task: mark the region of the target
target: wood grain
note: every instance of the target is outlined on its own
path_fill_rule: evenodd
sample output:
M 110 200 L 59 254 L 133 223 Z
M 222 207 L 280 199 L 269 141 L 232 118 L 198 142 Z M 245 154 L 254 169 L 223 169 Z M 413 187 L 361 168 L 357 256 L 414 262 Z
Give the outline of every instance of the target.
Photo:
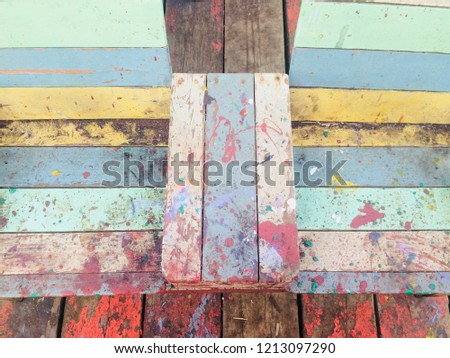
M 284 0 L 285 22 L 284 20 L 285 25 L 286 43 L 287 50 L 286 53 L 288 54 L 287 59 L 289 64 L 294 46 L 294 41 L 296 33 L 302 0 Z

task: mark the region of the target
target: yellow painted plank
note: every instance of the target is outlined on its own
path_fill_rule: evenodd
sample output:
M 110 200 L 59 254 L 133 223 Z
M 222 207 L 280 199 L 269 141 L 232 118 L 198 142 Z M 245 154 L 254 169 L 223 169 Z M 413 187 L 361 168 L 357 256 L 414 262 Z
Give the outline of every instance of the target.
M 121 119 L 125 118 L 134 119 L 165 119 L 169 117 L 171 91 L 169 87 L 53 87 L 51 88 L 0 88 L 0 120 L 33 119 L 45 120 L 52 119 Z
M 418 125 L 408 124 L 404 125 L 392 124 L 372 125 L 374 124 L 336 123 L 328 123 L 324 124 L 314 123 L 310 124 L 297 122 L 293 122 L 293 145 L 306 147 L 329 146 L 358 146 L 367 147 L 390 146 L 409 146 L 418 147 L 422 146 L 445 147 L 450 147 L 450 125 Z
M 450 92 L 397 91 L 373 90 L 356 90 L 313 88 L 291 88 L 291 115 L 293 121 L 336 122 L 375 123 L 399 123 L 422 124 L 450 124 Z

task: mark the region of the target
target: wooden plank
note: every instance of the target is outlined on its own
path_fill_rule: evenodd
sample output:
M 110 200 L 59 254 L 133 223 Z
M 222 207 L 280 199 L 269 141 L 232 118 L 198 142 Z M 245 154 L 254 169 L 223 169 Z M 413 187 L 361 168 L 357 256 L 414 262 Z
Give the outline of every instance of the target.
M 119 121 L 115 120 L 52 120 L 48 121 L 36 120 L 30 120 L 0 121 L 0 146 L 115 146 L 138 145 L 163 146 L 167 146 L 169 122 L 167 119 L 154 120 L 150 121 L 144 120 L 131 120 L 123 119 Z
M 300 260 L 296 250 L 297 244 L 297 232 L 295 199 L 294 186 L 289 184 L 294 180 L 291 124 L 290 117 L 289 88 L 288 76 L 279 74 L 255 74 L 256 147 L 257 173 L 260 179 L 257 186 L 258 204 L 258 235 L 260 280 L 264 282 L 286 282 L 295 272 Z M 281 168 L 282 163 L 287 164 L 284 168 Z
M 163 211 L 165 190 L 160 188 L 103 188 L 63 189 L 0 189 L 0 232 L 57 232 L 88 231 L 163 230 Z M 59 170 L 55 167 L 55 174 Z
M 209 74 L 208 79 L 208 97 L 206 102 L 205 163 L 212 165 L 206 167 L 204 200 L 203 253 L 202 280 L 221 282 L 257 282 L 258 278 L 257 226 L 255 170 L 255 148 L 254 83 L 253 74 Z M 241 166 L 252 173 L 245 176 Z
M 450 188 L 344 188 L 340 189 L 307 187 L 296 189 L 297 207 L 302 209 L 297 215 L 297 223 L 300 230 L 446 230 L 450 227 L 450 208 L 448 204 L 450 197 Z
M 57 334 L 58 324 L 60 316 L 61 302 L 61 298 L 41 298 L 37 299 L 0 299 L 0 338 L 38 338 L 42 337 L 51 338 L 56 338 Z
M 376 338 L 377 334 L 373 299 L 371 295 L 302 295 L 302 301 L 303 321 L 302 325 L 303 337 L 310 338 Z
M 30 120 L 66 119 L 168 119 L 170 104 L 170 88 L 166 87 L 157 88 L 145 87 L 136 88 L 114 87 L 103 88 L 99 87 L 62 87 L 60 88 L 0 88 L 1 103 L 0 108 L 0 120 L 13 120 L 17 119 Z
M 450 126 L 446 125 L 420 125 L 398 124 L 389 124 L 377 125 L 349 123 L 333 123 L 321 124 L 317 123 L 311 124 L 297 122 L 293 122 L 293 145 L 305 147 L 335 146 L 342 147 L 352 146 L 365 147 L 378 147 L 382 146 L 395 147 L 399 146 L 420 147 L 424 146 L 435 147 L 450 147 Z
M 400 6 L 380 4 L 308 2 L 303 4 L 299 20 L 302 24 L 295 39 L 295 47 L 314 48 L 332 48 L 396 51 L 450 53 L 450 45 L 445 34 L 450 33 L 450 10 L 444 8 L 412 6 Z M 391 36 L 394 32 L 397 36 Z
M 285 27 L 286 37 L 288 49 L 287 53 L 289 55 L 287 63 L 290 63 L 292 53 L 294 46 L 294 41 L 297 28 L 298 20 L 300 13 L 301 4 L 302 0 L 284 0 L 285 18 Z
M 158 232 L 115 232 L 113 233 L 78 233 L 56 234 L 5 234 L 0 236 L 0 275 L 7 275 L 46 274 L 75 273 L 103 273 L 126 272 L 160 272 L 161 238 Z
M 372 148 L 350 147 L 345 148 L 327 147 L 319 147 L 309 148 L 295 147 L 294 152 L 294 168 L 297 175 L 296 186 L 310 186 L 318 180 L 323 180 L 318 186 L 326 186 L 326 172 L 332 169 L 326 166 L 336 166 L 342 161 L 343 165 L 338 171 L 344 181 L 332 180 L 332 186 L 401 187 L 414 187 L 423 186 L 450 187 L 450 179 L 447 174 L 450 170 L 450 148 L 410 147 L 378 147 Z
M 164 22 L 164 12 L 161 0 L 128 1 L 124 0 L 79 0 L 75 2 L 61 2 L 57 0 L 47 0 L 43 3 L 39 3 L 34 0 L 22 0 L 18 2 L 1 2 L 0 7 L 0 31 L 3 35 L 0 42 L 0 47 L 143 47 L 167 47 Z
M 333 271 L 356 272 L 417 272 L 450 271 L 450 233 L 441 231 L 395 232 L 299 232 L 300 252 L 301 259 L 300 270 L 305 271 Z M 334 250 L 329 250 L 331 245 Z
M 203 175 L 205 104 L 206 75 L 198 75 L 181 74 L 174 75 L 172 91 L 172 106 L 170 127 L 169 146 L 168 183 L 166 190 L 165 215 L 162 270 L 165 277 L 169 282 L 199 282 L 201 274 L 202 240 Z M 190 140 L 186 142 L 186 134 Z
M 384 295 L 378 295 L 377 299 L 381 337 L 386 338 L 431 338 L 435 337 L 446 338 L 450 337 L 450 322 L 449 305 L 448 297 L 444 296 L 436 297 L 430 297 L 395 295 L 390 296 Z
M 62 329 L 62 337 L 67 338 L 139 338 L 141 334 L 141 314 L 143 301 L 141 295 L 134 295 L 130 296 L 122 295 L 110 297 L 106 296 L 98 297 L 71 297 L 67 299 L 65 307 L 64 318 Z
M 291 89 L 291 115 L 293 121 L 336 122 L 371 123 L 399 123 L 422 124 L 440 124 L 447 125 L 450 114 L 450 93 L 440 93 L 413 91 L 388 91 L 354 90 L 309 88 Z
M 413 90 L 441 92 L 450 91 L 450 75 L 448 71 L 450 64 L 450 58 L 448 54 L 378 51 L 294 48 L 290 70 L 290 83 L 292 87 L 314 87 L 360 89 L 383 90 Z
M 299 330 L 297 304 L 297 299 L 296 295 L 283 293 L 262 294 L 258 293 L 249 294 L 232 293 L 224 295 L 223 308 L 223 336 L 226 338 L 299 338 Z
M 244 2 L 237 0 L 225 0 L 225 72 L 246 73 L 253 73 L 257 72 L 264 73 L 285 73 L 284 47 L 283 10 L 283 5 L 282 1 L 276 0 L 249 0 Z
M 8 147 L 0 149 L 0 161 L 4 164 L 0 177 L 0 187 L 43 187 L 47 186 L 54 187 L 102 187 L 106 186 L 125 187 L 141 187 L 146 186 L 165 187 L 166 183 L 165 171 L 167 164 L 167 148 L 143 147 L 116 147 L 112 148 L 98 147 L 32 147 L 28 148 L 18 147 Z M 107 185 L 111 180 L 111 169 L 120 174 L 120 180 L 115 180 L 114 185 Z M 54 176 L 55 167 L 61 173 Z
M 143 336 L 147 338 L 218 338 L 221 334 L 221 294 L 186 293 L 169 293 L 162 295 L 150 295 L 146 297 L 146 301 L 143 331 Z
M 170 47 L 171 63 L 175 72 L 185 73 L 189 72 L 198 73 L 215 73 L 223 71 L 223 56 L 224 48 L 223 43 L 224 31 L 223 27 L 224 21 L 224 0 L 204 0 L 200 1 L 196 0 L 166 0 L 166 23 L 168 40 Z
M 116 48 L 112 49 L 92 48 L 43 48 L 29 48 L 17 49 L 17 48 L 0 49 L 0 87 L 87 87 L 136 86 L 157 87 L 170 86 L 171 70 L 168 48 Z
M 312 272 L 300 271 L 296 279 L 289 284 L 289 291 L 296 293 L 314 293 L 319 294 L 352 293 L 360 293 L 407 294 L 450 294 L 450 272 L 381 272 L 377 273 L 373 272 Z
M 450 3 L 446 0 L 365 0 L 366 2 L 383 3 L 397 4 L 408 5 L 412 5 L 431 6 L 450 7 Z

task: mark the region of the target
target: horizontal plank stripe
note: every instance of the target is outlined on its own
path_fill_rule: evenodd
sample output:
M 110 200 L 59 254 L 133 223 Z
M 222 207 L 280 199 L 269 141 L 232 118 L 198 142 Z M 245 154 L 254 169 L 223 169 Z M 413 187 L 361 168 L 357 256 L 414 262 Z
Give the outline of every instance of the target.
M 0 189 L 0 232 L 60 232 L 93 231 L 121 231 L 162 230 L 163 224 L 164 189 L 138 188 L 120 188 L 98 189 L 78 189 Z
M 297 221 L 299 230 L 399 230 L 448 230 L 450 226 L 450 188 L 316 188 L 306 187 L 296 189 L 297 208 L 302 208 L 297 211 Z
M 291 88 L 291 115 L 293 121 L 342 122 L 367 123 L 399 123 L 422 124 L 449 124 L 450 112 L 450 93 L 445 93 L 402 91 L 356 90 L 313 88 Z
M 450 2 L 447 1 L 449 0 L 365 0 L 366 2 L 383 3 L 397 4 L 408 5 L 431 6 L 450 7 Z
M 22 234 L 4 234 L 0 236 L 0 275 L 6 275 L 85 273 L 143 272 L 156 272 L 160 271 L 161 235 L 156 232 L 115 232 L 113 233 L 84 233 Z
M 19 1 L 0 1 L 0 32 L 2 36 L 0 40 L 0 47 L 167 47 L 164 19 L 163 4 L 162 0 L 84 0 L 70 1 L 48 0 L 44 1 L 26 0 Z
M 344 181 L 332 180 L 330 184 L 337 187 L 342 186 L 412 187 L 425 186 L 450 187 L 450 178 L 448 174 L 450 170 L 450 148 L 410 147 L 396 147 L 392 148 L 382 147 L 369 148 L 353 147 L 342 148 L 330 147 L 320 147 L 310 148 L 294 147 L 294 166 L 296 174 L 296 186 L 305 186 L 317 180 L 322 180 L 321 186 L 327 185 L 326 173 L 331 171 L 333 167 L 343 164 L 338 171 Z
M 82 48 L 23 48 L 17 49 L 0 49 L 0 87 L 85 87 L 138 86 L 157 87 L 170 86 L 171 78 L 171 69 L 168 48 L 111 48 L 107 49 L 97 48 L 86 49 Z
M 97 147 L 88 148 L 84 147 L 32 147 L 28 148 L 18 147 L 0 148 L 0 160 L 3 164 L 0 174 L 0 187 L 67 187 L 73 186 L 88 187 L 135 187 L 140 186 L 165 187 L 166 183 L 165 173 L 167 166 L 167 148 L 161 147 L 117 147 L 113 148 Z
M 134 145 L 167 146 L 168 138 L 169 121 L 166 119 L 143 120 L 133 119 L 124 119 L 120 120 L 53 120 L 49 121 L 39 120 L 26 120 L 0 121 L 0 147 L 5 146 L 121 146 Z
M 402 146 L 419 147 L 423 146 L 444 147 L 450 147 L 450 126 L 446 125 L 420 125 L 386 124 L 380 125 L 376 124 L 342 123 L 309 124 L 298 122 L 293 122 L 293 145 L 305 147 L 334 146 L 344 147 L 349 146 L 369 147 L 390 146 Z M 0 134 L 1 132 L 1 121 L 0 123 Z
M 290 70 L 290 86 L 295 87 L 314 87 L 358 89 L 430 91 L 441 92 L 450 91 L 450 54 L 441 54 L 402 52 L 368 51 L 362 50 L 338 50 L 306 48 L 294 48 Z
M 168 119 L 170 107 L 170 87 L 144 87 L 138 88 L 116 87 L 56 87 L 54 88 L 0 88 L 0 120 L 13 120 L 17 119 L 30 120 L 70 119 Z
M 300 251 L 302 258 L 300 265 L 300 271 L 333 271 L 356 272 L 417 272 L 450 271 L 450 231 L 392 232 L 374 232 L 299 232 Z M 331 245 L 334 250 L 329 250 Z
M 401 6 L 380 4 L 304 2 L 302 6 L 299 21 L 301 25 L 297 31 L 294 47 L 358 49 L 450 53 L 450 44 L 446 35 L 450 32 L 450 10 L 443 8 L 422 7 L 414 6 Z

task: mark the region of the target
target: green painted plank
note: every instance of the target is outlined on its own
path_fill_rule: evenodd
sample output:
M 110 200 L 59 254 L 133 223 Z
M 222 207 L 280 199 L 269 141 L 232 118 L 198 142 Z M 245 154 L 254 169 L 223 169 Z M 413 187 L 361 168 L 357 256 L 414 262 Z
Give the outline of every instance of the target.
M 295 47 L 382 50 L 424 52 L 450 53 L 450 42 L 447 37 L 450 32 L 450 9 L 446 8 L 410 6 L 402 6 L 378 4 L 348 3 L 319 3 L 303 2 L 299 22 L 300 26 L 295 39 Z
M 7 48 L 30 47 L 167 47 L 163 7 L 163 0 L 75 0 L 71 1 L 51 0 L 17 0 L 15 1 L 0 1 L 0 47 Z
M 0 189 L 0 232 L 60 232 L 83 231 L 101 231 L 162 230 L 164 221 L 163 212 L 165 189 L 143 188 L 117 188 L 105 189 L 91 188 L 77 189 Z
M 334 188 L 307 188 L 296 188 L 297 212 L 297 221 L 299 230 L 445 230 L 450 229 L 450 188 L 346 188 L 342 189 Z

